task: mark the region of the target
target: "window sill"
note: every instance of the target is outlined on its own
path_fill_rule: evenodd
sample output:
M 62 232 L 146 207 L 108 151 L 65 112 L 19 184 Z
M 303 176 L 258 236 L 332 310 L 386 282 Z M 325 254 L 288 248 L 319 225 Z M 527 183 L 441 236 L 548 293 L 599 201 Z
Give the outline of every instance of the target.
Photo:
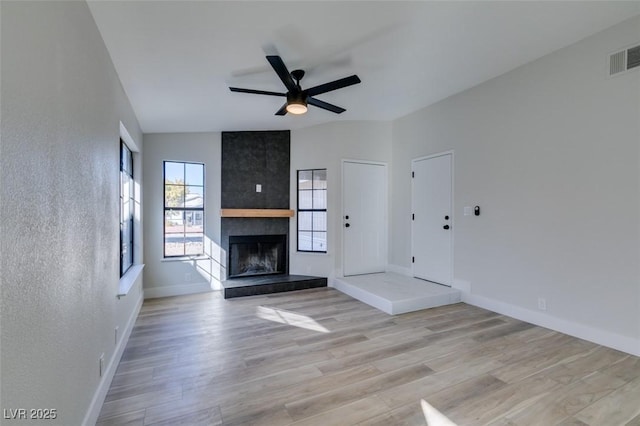
M 119 288 L 118 292 L 117 297 L 120 298 L 127 295 L 131 289 L 138 278 L 141 274 L 145 264 L 137 264 L 132 266 L 131 266 L 129 270 L 120 278 L 119 283 Z
M 177 257 L 163 258 L 162 257 L 161 262 L 181 262 L 185 261 L 202 260 L 206 260 L 211 258 L 210 256 L 204 255 L 198 255 L 196 256 L 187 256 Z
M 300 255 L 304 255 L 323 256 L 327 256 L 330 254 L 327 252 L 323 252 L 305 251 L 296 251 L 295 254 Z

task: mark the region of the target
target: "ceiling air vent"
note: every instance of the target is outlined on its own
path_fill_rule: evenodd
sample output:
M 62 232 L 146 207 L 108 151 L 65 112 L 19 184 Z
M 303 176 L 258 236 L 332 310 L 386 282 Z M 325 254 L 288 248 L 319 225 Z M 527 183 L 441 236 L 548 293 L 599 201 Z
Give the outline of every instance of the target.
M 612 76 L 632 69 L 633 68 L 640 67 L 640 45 L 639 45 L 615 53 L 610 55 L 609 62 L 609 75 Z
M 627 70 L 640 66 L 640 45 L 634 47 L 627 50 Z
M 626 51 L 622 51 L 611 55 L 610 58 L 610 75 L 614 75 L 626 70 Z

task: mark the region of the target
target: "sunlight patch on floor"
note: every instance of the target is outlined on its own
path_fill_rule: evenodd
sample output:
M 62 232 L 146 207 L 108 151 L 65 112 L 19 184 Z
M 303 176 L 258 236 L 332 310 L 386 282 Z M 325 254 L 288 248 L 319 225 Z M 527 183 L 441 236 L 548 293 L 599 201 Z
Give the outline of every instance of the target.
M 319 332 L 326 333 L 331 332 L 329 330 L 317 322 L 311 317 L 301 314 L 289 311 L 273 308 L 262 306 L 256 308 L 256 316 L 263 319 L 275 322 L 291 325 L 297 327 Z
M 422 398 L 421 404 L 425 419 L 428 426 L 458 426 L 450 420 L 444 415 L 431 405 Z

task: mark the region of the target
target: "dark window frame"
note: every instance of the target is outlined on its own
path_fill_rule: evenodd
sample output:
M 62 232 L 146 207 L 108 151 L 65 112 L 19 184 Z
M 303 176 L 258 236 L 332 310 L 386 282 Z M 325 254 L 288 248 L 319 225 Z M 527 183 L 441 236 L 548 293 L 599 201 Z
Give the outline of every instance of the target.
M 163 247 L 163 258 L 170 259 L 174 258 L 195 257 L 204 255 L 205 220 L 206 216 L 205 211 L 205 163 L 192 162 L 169 160 L 165 160 L 163 163 L 163 177 L 162 181 L 163 189 L 163 237 L 162 241 Z M 201 212 L 202 216 L 202 233 L 203 245 L 202 252 L 186 254 L 186 250 L 183 250 L 183 254 L 173 255 L 167 255 L 166 250 L 166 213 L 169 211 L 181 211 L 183 215 L 187 212 Z M 175 163 L 184 165 L 183 185 L 173 184 L 169 184 L 171 185 L 187 187 L 188 186 L 201 187 L 202 191 L 203 207 L 168 207 L 166 200 L 166 189 L 167 185 L 166 180 L 166 163 Z M 202 167 L 202 185 L 187 185 L 186 180 L 186 166 L 187 164 L 197 165 Z M 187 232 L 185 228 L 182 233 L 186 237 Z M 196 233 L 200 234 L 200 232 L 189 232 L 192 233 Z M 179 234 L 177 233 L 169 233 L 172 234 Z
M 124 276 L 134 263 L 134 245 L 135 239 L 134 235 L 135 199 L 135 188 L 133 152 L 121 138 L 120 140 L 120 174 L 119 172 L 120 184 L 119 192 L 120 206 L 119 220 L 120 228 L 120 277 Z M 130 236 L 129 241 L 125 242 L 124 230 L 124 226 L 127 221 L 129 222 Z M 129 199 L 129 214 L 127 218 L 123 217 L 124 210 L 125 198 Z M 125 176 L 129 182 L 129 194 L 123 194 Z
M 327 168 L 317 168 L 315 169 L 303 169 L 297 170 L 296 177 L 296 189 L 297 203 L 296 226 L 297 246 L 296 248 L 298 252 L 309 253 L 327 253 L 327 248 L 325 245 L 325 250 L 313 250 L 313 234 L 316 232 L 320 233 L 320 232 L 324 233 L 326 237 L 326 241 L 328 241 L 328 219 L 326 215 L 327 211 L 326 205 L 328 204 L 328 187 L 316 189 L 313 186 L 315 172 L 325 172 L 325 184 L 327 183 L 326 178 Z M 313 228 L 313 212 L 324 212 L 326 220 L 325 223 L 325 230 L 321 231 L 315 231 Z M 319 209 L 313 207 L 313 192 L 319 190 L 325 190 L 325 208 Z M 312 212 L 311 229 L 309 230 L 300 230 L 300 212 Z M 300 208 L 300 195 L 301 191 L 310 191 L 312 194 L 311 198 L 312 204 L 312 209 L 304 209 Z M 312 240 L 311 250 L 306 250 L 300 249 L 300 232 L 311 232 Z M 311 179 L 312 185 L 311 189 L 300 189 L 300 172 L 311 172 L 312 176 Z

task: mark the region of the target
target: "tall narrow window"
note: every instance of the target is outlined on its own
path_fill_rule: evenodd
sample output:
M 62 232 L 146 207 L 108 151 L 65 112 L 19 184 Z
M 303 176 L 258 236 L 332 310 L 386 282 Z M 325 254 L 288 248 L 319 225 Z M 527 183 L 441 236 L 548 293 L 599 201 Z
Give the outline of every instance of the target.
M 124 142 L 120 139 L 120 248 L 120 276 L 122 277 L 133 264 L 134 254 L 133 250 L 134 242 L 134 215 L 135 203 L 133 161 L 133 155 L 131 151 Z
M 298 227 L 297 244 L 298 251 L 307 252 L 327 252 L 327 192 L 326 169 L 313 169 L 311 170 L 298 170 L 297 174 L 298 180 L 298 188 L 297 223 Z
M 204 253 L 204 164 L 164 161 L 164 257 L 173 257 L 199 255 Z

